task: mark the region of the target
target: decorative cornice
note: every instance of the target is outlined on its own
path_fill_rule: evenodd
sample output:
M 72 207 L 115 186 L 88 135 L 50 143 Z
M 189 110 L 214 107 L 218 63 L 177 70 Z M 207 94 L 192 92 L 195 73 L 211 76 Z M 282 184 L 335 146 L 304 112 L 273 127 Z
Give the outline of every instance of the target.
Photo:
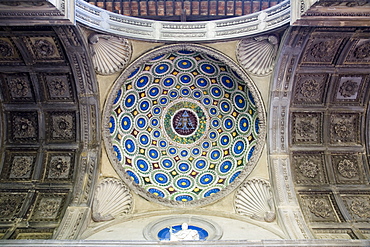
M 6 25 L 7 26 L 16 26 L 23 25 L 26 23 L 29 25 L 35 24 L 40 25 L 71 25 L 75 23 L 75 0 L 52 0 L 30 1 L 26 1 L 0 1 L 0 26 Z
M 290 15 L 290 0 L 286 0 L 275 6 L 259 12 L 243 16 L 221 20 L 198 22 L 189 23 L 187 22 L 176 22 L 178 23 L 160 21 L 148 20 L 116 14 L 94 6 L 82 0 L 76 0 L 76 20 L 81 23 L 98 30 L 127 37 L 152 41 L 173 41 L 171 42 L 208 41 L 225 40 L 268 31 L 289 23 Z

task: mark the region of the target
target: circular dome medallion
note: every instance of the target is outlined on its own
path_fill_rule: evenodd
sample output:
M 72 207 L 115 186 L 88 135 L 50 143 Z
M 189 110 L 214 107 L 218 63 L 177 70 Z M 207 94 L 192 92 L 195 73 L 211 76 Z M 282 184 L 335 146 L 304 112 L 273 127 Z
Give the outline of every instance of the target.
M 227 195 L 246 178 L 254 167 L 264 145 L 265 129 L 265 118 L 263 105 L 255 86 L 243 71 L 230 59 L 212 49 L 196 45 L 182 44 L 161 47 L 136 60 L 118 79 L 108 100 L 104 112 L 104 137 L 110 159 L 121 178 L 136 192 L 147 199 L 170 206 L 197 206 L 210 203 Z
M 170 140 L 173 140 L 172 144 L 182 147 L 190 147 L 196 145 L 199 141 L 204 135 L 208 129 L 208 122 L 210 122 L 206 120 L 210 118 L 206 114 L 206 109 L 198 102 L 189 98 L 186 102 L 182 99 L 179 99 L 172 102 L 169 106 L 164 109 L 162 126 L 164 127 L 164 132 Z

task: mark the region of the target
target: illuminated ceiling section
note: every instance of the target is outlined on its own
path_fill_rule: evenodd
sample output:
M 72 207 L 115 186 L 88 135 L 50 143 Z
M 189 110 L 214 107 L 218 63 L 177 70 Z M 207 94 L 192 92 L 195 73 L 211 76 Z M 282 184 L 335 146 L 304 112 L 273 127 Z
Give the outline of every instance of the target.
M 105 110 L 105 119 L 107 126 L 105 130 L 106 145 L 112 162 L 124 180 L 135 190 L 148 199 L 172 206 L 179 206 L 204 204 L 226 195 L 250 173 L 258 158 L 264 138 L 265 127 L 264 113 L 261 101 L 251 81 L 233 63 L 214 51 L 198 46 L 188 45 L 163 47 L 140 59 L 126 70 L 117 82 Z

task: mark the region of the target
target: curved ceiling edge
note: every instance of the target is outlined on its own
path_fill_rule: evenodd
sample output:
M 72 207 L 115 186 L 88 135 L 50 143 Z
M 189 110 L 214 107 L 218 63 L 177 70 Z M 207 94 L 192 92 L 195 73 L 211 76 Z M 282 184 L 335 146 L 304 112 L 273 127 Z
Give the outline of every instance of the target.
M 73 196 L 70 203 L 67 208 L 59 226 L 52 237 L 55 239 L 77 239 L 86 226 L 85 222 L 89 221 L 94 191 L 93 189 L 97 180 L 97 173 L 100 162 L 101 144 L 99 91 L 97 82 L 91 59 L 87 54 L 88 48 L 79 29 L 73 26 L 62 26 L 54 28 L 56 33 L 59 37 L 67 53 L 68 58 L 71 65 L 72 73 L 74 77 L 75 85 L 79 107 L 79 123 L 80 131 L 79 135 L 80 143 L 80 155 L 76 158 L 77 162 L 75 182 L 73 190 Z
M 76 20 L 81 23 L 96 29 L 102 31 L 119 35 L 126 37 L 150 41 L 166 42 L 171 41 L 175 42 L 204 41 L 212 41 L 232 39 L 264 32 L 271 30 L 289 23 L 290 19 L 290 0 L 286 0 L 279 4 L 266 10 L 255 13 L 249 15 L 221 20 L 201 22 L 169 22 L 148 20 L 116 14 L 94 6 L 82 0 L 76 0 Z
M 289 28 L 284 36 L 286 40 L 282 42 L 283 47 L 279 55 L 274 73 L 273 80 L 271 84 L 269 112 L 268 142 L 269 163 L 271 182 L 273 188 L 277 188 L 274 191 L 275 203 L 280 225 L 290 239 L 309 239 L 314 238 L 306 224 L 298 202 L 294 188 L 293 182 L 291 177 L 289 151 L 289 107 L 293 81 L 292 73 L 297 65 L 301 50 L 299 49 L 293 49 L 291 43 L 300 38 L 301 43 L 296 44 L 297 47 L 302 47 L 302 41 L 305 36 L 295 37 L 293 30 L 295 29 Z

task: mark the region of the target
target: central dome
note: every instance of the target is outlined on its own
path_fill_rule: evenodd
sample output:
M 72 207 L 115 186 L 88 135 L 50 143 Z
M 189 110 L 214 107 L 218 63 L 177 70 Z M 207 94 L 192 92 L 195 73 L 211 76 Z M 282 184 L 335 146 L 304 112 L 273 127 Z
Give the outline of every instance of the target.
M 137 60 L 122 74 L 116 83 L 105 110 L 105 118 L 107 123 L 105 139 L 109 155 L 117 171 L 125 182 L 145 198 L 168 205 L 177 206 L 195 204 L 204 204 L 226 195 L 248 175 L 254 166 L 261 150 L 262 135 L 264 135 L 264 116 L 261 101 L 252 83 L 232 61 L 211 49 L 193 45 L 174 45 L 161 48 Z

